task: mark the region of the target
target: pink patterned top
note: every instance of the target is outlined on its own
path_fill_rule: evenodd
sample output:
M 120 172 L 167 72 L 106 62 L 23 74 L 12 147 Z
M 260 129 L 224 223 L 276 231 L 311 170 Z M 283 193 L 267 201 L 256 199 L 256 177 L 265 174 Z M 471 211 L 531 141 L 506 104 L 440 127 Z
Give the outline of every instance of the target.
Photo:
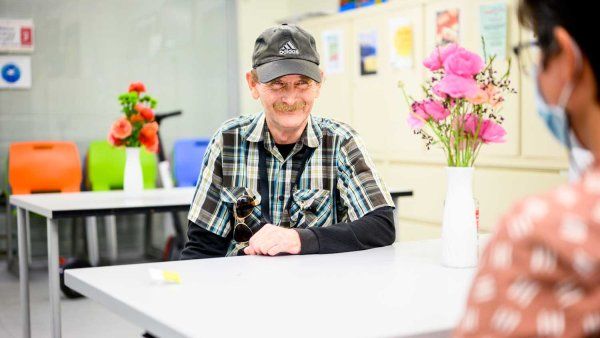
M 454 333 L 454 337 L 534 337 L 545 336 L 568 337 L 600 337 L 600 167 L 588 171 L 578 182 L 563 186 L 543 195 L 527 198 L 516 205 L 513 210 L 503 217 L 481 259 L 479 269 L 472 285 L 463 319 Z

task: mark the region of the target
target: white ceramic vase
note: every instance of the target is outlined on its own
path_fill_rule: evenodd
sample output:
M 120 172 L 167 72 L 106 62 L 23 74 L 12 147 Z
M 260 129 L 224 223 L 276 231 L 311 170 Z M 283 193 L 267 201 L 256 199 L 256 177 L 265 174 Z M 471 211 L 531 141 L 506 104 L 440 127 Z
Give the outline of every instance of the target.
M 472 186 L 474 167 L 446 167 L 447 181 L 447 189 L 444 207 L 442 230 L 442 265 L 455 268 L 468 268 L 477 266 L 478 258 L 478 243 L 476 213 Z
M 137 194 L 143 190 L 143 176 L 140 158 L 140 147 L 126 147 L 126 159 L 124 175 L 124 192 L 131 194 Z

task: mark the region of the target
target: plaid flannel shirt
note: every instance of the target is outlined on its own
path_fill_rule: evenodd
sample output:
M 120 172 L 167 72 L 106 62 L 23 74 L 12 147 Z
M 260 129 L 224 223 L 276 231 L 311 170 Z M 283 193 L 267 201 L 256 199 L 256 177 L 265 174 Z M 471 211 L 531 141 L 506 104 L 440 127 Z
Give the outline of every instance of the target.
M 328 226 L 340 222 L 353 221 L 378 208 L 386 206 L 394 206 L 392 199 L 357 133 L 348 125 L 326 118 L 311 116 L 301 137 L 287 157 L 283 158 L 277 149 L 266 124 L 264 113 L 253 116 L 243 116 L 226 121 L 213 137 L 204 156 L 202 168 L 188 217 L 190 221 L 225 238 L 233 228 L 233 205 L 240 196 L 248 194 L 261 198 L 270 198 L 270 212 L 272 224 L 299 228 Z M 259 157 L 258 146 L 264 142 L 267 166 L 270 196 L 260 196 L 258 187 L 259 175 Z M 316 149 L 308 161 L 298 185 L 291 191 L 301 164 L 304 146 Z M 264 222 L 258 205 L 245 222 L 253 228 Z M 289 210 L 283 209 L 291 197 Z M 233 240 L 228 253 L 235 249 Z

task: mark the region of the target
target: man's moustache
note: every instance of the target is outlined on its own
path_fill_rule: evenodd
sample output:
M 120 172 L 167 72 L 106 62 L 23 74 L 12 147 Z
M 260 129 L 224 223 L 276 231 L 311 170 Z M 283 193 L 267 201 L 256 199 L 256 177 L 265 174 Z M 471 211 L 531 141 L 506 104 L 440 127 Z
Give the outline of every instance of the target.
M 280 111 L 288 112 L 298 110 L 303 108 L 307 105 L 306 104 L 305 102 L 299 102 L 292 105 L 290 105 L 283 103 L 275 103 L 273 106 L 275 110 Z

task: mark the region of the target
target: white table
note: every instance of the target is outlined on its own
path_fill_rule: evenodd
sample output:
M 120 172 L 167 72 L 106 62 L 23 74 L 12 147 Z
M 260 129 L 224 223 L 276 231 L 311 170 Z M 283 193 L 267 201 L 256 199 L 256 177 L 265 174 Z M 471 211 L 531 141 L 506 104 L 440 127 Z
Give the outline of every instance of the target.
M 149 211 L 163 212 L 168 211 L 185 211 L 189 209 L 194 194 L 195 188 L 174 188 L 167 189 L 144 190 L 140 194 L 133 196 L 120 191 L 36 194 L 26 195 L 10 195 L 10 204 L 17 206 L 19 265 L 20 293 L 22 313 L 23 337 L 30 337 L 29 280 L 27 258 L 29 256 L 27 242 L 27 229 L 25 225 L 25 219 L 27 212 L 32 212 L 47 218 L 49 292 L 53 328 L 52 337 L 61 337 L 58 243 L 58 224 L 57 219 L 84 216 L 93 216 L 116 215 L 131 213 L 141 213 Z
M 161 337 L 208 337 L 231 336 L 260 337 L 344 337 L 439 336 L 448 333 L 456 324 L 462 312 L 469 286 L 475 270 L 445 268 L 440 265 L 440 240 L 425 241 L 397 243 L 392 246 L 359 252 L 325 255 L 267 257 L 252 256 L 114 266 L 72 270 L 67 270 L 65 279 L 68 286 L 103 305 L 137 325 Z M 149 267 L 179 272 L 182 284 L 162 284 L 151 280 L 148 271 Z

